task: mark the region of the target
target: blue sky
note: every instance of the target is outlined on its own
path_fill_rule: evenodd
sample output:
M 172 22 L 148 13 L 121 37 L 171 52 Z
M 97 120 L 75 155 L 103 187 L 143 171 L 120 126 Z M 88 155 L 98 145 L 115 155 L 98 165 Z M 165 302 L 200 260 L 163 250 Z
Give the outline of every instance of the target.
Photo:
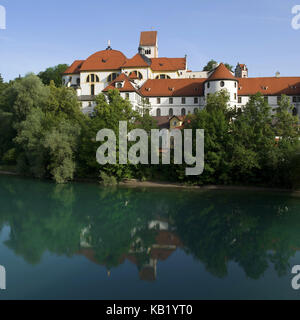
M 232 0 L 129 0 L 80 0 L 53 0 L 49 1 L 33 0 L 0 0 L 0 5 L 5 6 L 7 13 L 7 30 L 0 30 L 0 71 L 6 81 L 29 72 L 37 72 L 60 63 L 71 63 L 77 59 L 84 59 L 94 52 L 105 49 L 107 45 L 107 40 L 111 40 L 113 49 L 120 50 L 129 58 L 137 52 L 140 31 L 150 30 L 153 28 L 159 32 L 159 56 L 182 57 L 187 53 L 189 69 L 200 71 L 210 58 L 235 65 L 239 62 L 248 64 L 250 76 L 273 76 L 277 70 L 284 76 L 300 76 L 300 30 L 294 30 L 291 26 L 292 15 L 291 10 L 294 5 L 300 4 L 300 0 L 254 0 L 250 1 Z

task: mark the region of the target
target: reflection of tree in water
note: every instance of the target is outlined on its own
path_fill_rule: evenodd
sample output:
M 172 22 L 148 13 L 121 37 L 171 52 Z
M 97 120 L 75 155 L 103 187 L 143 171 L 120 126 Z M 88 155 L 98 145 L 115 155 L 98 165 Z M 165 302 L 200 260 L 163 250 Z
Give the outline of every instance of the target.
M 300 223 L 300 218 L 297 213 L 299 209 L 299 199 L 271 196 L 266 194 L 258 195 L 241 193 L 241 194 L 216 193 L 206 192 L 199 198 L 199 205 L 189 207 L 185 214 L 175 213 L 174 217 L 178 233 L 185 247 L 198 259 L 204 263 L 208 271 L 219 277 L 227 276 L 227 266 L 229 261 L 237 262 L 244 270 L 248 277 L 257 279 L 263 275 L 271 262 L 280 276 L 289 271 L 289 259 L 296 252 L 295 247 L 300 248 L 300 238 L 297 233 Z M 283 202 L 285 207 L 290 209 L 282 213 Z
M 298 232 L 300 224 L 299 209 L 299 199 L 266 194 L 234 193 L 210 191 L 204 192 L 186 190 L 136 189 L 117 188 L 113 189 L 104 189 L 91 184 L 77 184 L 58 186 L 51 183 L 12 178 L 0 177 L 0 188 L 1 203 L 0 212 L 0 227 L 8 223 L 11 229 L 10 238 L 5 244 L 28 262 L 34 264 L 38 264 L 46 251 L 59 255 L 73 256 L 79 254 L 84 255 L 94 262 L 103 265 L 109 270 L 120 265 L 127 259 L 137 265 L 141 279 L 155 280 L 156 274 L 156 264 L 158 260 L 166 260 L 179 247 L 184 247 L 185 251 L 204 264 L 207 270 L 214 275 L 220 277 L 226 277 L 229 262 L 236 262 L 243 268 L 247 276 L 256 279 L 260 278 L 272 263 L 278 274 L 283 276 L 289 269 L 289 260 L 300 247 L 300 236 Z

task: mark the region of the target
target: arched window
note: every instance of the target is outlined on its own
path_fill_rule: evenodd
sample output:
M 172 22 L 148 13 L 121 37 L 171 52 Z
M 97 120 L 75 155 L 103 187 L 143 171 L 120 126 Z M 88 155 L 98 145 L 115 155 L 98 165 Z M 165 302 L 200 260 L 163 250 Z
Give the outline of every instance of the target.
M 86 81 L 87 83 L 92 82 L 90 83 L 100 82 L 99 78 L 98 76 L 94 74 L 90 74 L 89 76 L 88 74 Z
M 186 115 L 186 110 L 187 109 L 183 108 L 181 110 L 181 115 L 184 116 Z
M 298 111 L 297 108 L 294 108 L 292 112 L 293 116 L 297 116 L 298 115 Z
M 225 82 L 223 81 L 221 81 L 220 84 L 221 87 L 224 87 L 225 86 Z
M 170 108 L 169 111 L 169 116 L 173 116 L 173 108 Z
M 156 116 L 161 116 L 161 109 L 157 109 L 156 114 Z
M 116 73 L 112 73 L 108 76 L 107 81 L 107 82 L 111 82 L 115 80 L 117 78 L 118 74 Z
M 172 78 L 168 75 L 164 74 L 161 74 L 155 77 L 157 78 L 154 79 L 170 79 Z
M 135 70 L 135 71 L 130 72 L 129 77 L 131 76 L 135 76 L 140 80 L 144 79 L 143 78 L 143 76 L 140 71 Z
M 207 83 L 207 88 L 210 88 L 210 82 Z
M 77 84 L 79 87 L 80 83 L 80 78 L 77 78 Z

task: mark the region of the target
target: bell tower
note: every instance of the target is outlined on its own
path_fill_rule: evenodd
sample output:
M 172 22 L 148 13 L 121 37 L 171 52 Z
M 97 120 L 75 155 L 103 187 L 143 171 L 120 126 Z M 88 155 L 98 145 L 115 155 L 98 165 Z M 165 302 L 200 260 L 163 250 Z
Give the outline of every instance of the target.
M 149 58 L 158 58 L 158 48 L 157 31 L 144 31 L 146 32 L 141 32 L 139 48 L 138 51 L 139 53 L 144 55 Z

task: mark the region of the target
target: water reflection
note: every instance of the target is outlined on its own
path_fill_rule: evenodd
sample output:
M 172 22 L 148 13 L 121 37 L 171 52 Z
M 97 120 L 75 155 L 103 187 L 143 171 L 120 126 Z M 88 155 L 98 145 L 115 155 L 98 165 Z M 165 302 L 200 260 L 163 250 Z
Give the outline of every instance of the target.
M 9 239 L 4 244 L 28 263 L 35 265 L 40 263 L 44 253 L 48 251 L 55 254 L 69 257 L 84 256 L 89 260 L 106 268 L 108 276 L 127 260 L 136 265 L 141 280 L 156 281 L 158 262 L 167 260 L 179 247 L 205 265 L 207 271 L 219 278 L 226 277 L 229 262 L 234 261 L 242 268 L 247 276 L 253 279 L 262 277 L 271 264 L 280 277 L 291 271 L 290 260 L 300 248 L 300 200 L 286 195 L 208 191 L 204 192 L 185 190 L 139 189 L 127 189 L 123 188 L 105 189 L 89 184 L 78 184 L 58 186 L 48 183 L 9 177 L 0 177 L 0 230 L 7 223 L 10 227 Z

